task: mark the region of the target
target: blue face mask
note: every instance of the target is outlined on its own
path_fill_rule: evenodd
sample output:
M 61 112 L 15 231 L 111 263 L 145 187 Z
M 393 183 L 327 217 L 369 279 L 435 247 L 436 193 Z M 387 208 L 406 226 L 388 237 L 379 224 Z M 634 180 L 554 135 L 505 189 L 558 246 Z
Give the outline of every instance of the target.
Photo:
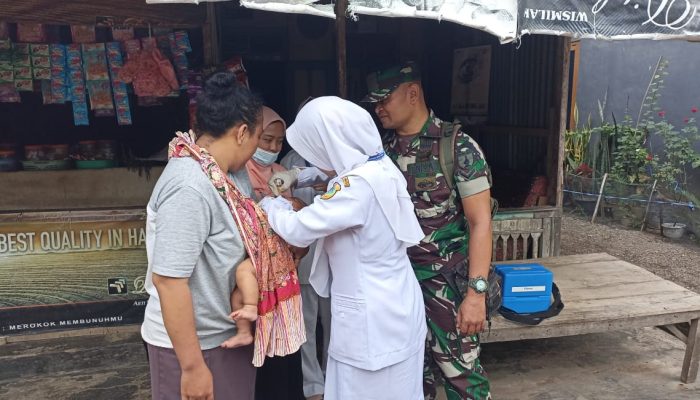
M 279 152 L 275 153 L 270 152 L 260 148 L 257 148 L 252 158 L 259 164 L 265 166 L 269 166 L 273 164 L 277 159 Z

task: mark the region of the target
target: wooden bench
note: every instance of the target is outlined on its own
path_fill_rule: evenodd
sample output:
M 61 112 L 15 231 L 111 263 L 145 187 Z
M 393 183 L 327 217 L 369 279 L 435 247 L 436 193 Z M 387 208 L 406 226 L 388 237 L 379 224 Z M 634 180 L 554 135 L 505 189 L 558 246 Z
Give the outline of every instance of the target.
M 698 334 L 700 317 L 700 295 L 659 277 L 644 269 L 604 253 L 583 255 L 554 257 L 528 261 L 541 263 L 553 272 L 555 281 L 560 289 L 565 308 L 559 316 L 548 319 L 536 326 L 521 325 L 504 319 L 500 315 L 493 319 L 490 332 L 482 334 L 481 341 L 486 343 L 557 337 L 657 326 L 662 327 L 687 344 L 680 381 L 690 384 L 696 380 L 700 361 L 700 338 Z M 689 334 L 683 334 L 681 325 L 689 324 Z

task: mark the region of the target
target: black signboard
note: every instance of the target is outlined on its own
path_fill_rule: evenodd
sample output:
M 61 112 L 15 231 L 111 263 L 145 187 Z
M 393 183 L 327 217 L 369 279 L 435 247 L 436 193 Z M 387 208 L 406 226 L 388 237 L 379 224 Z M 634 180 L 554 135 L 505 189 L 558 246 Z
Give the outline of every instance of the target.
M 580 37 L 609 38 L 615 39 L 638 38 L 661 39 L 673 37 L 685 37 L 700 36 L 700 0 L 529 0 L 519 0 L 519 31 L 523 34 L 531 33 L 565 35 Z

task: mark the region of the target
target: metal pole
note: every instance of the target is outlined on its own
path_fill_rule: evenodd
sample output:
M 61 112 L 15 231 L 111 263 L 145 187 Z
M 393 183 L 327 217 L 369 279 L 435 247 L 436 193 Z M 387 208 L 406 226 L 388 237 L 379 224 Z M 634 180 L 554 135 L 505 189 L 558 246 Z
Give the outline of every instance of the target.
M 654 194 L 657 183 L 657 180 L 655 180 L 652 187 L 647 204 L 643 220 L 642 222 L 640 231 L 644 231 L 646 224 L 647 217 Z
M 346 27 L 347 23 L 346 12 L 348 5 L 348 0 L 337 0 L 335 10 L 336 18 L 336 44 L 338 73 L 338 95 L 342 98 L 347 98 L 348 94 L 347 85 L 347 44 Z
M 605 173 L 603 177 L 603 178 L 599 192 L 599 194 L 593 214 L 591 221 L 591 223 L 594 223 L 596 216 L 598 212 L 599 208 L 602 198 L 604 190 L 604 189 L 608 175 L 608 173 Z

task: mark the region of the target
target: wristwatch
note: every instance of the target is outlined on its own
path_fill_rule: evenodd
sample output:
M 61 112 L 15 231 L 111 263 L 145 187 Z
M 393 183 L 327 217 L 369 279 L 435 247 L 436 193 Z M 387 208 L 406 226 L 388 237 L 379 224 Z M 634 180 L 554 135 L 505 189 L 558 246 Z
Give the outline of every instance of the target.
M 476 276 L 478 277 L 470 278 L 468 282 L 468 287 L 473 289 L 476 293 L 481 294 L 486 293 L 488 289 L 488 283 L 487 279 L 481 276 Z

